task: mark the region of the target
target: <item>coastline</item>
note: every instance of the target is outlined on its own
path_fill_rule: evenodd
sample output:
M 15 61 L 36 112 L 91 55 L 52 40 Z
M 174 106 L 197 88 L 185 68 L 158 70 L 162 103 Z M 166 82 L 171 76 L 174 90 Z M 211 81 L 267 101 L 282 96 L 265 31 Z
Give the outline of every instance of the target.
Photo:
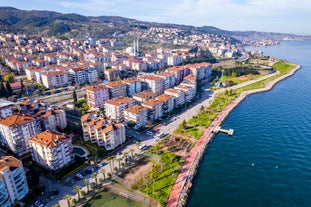
M 217 116 L 210 125 L 204 132 L 200 139 L 196 143 L 186 157 L 185 163 L 180 172 L 172 188 L 172 190 L 166 206 L 169 207 L 181 207 L 186 205 L 188 195 L 192 186 L 192 181 L 196 173 L 197 168 L 199 167 L 199 163 L 203 156 L 208 145 L 208 144 L 215 135 L 213 131 L 215 127 L 220 126 L 233 109 L 247 97 L 252 94 L 264 92 L 271 90 L 277 83 L 295 74 L 295 72 L 301 68 L 301 65 L 294 64 L 295 67 L 285 74 L 272 80 L 263 88 L 256 89 L 242 92 L 239 97 L 234 100 L 228 105 Z M 213 95 L 212 100 L 215 94 L 225 91 L 223 90 L 217 90 Z M 265 79 L 271 77 L 271 74 L 265 77 Z M 259 79 L 254 82 L 260 81 Z M 277 75 L 276 73 L 272 76 Z M 227 90 L 231 88 L 226 88 Z

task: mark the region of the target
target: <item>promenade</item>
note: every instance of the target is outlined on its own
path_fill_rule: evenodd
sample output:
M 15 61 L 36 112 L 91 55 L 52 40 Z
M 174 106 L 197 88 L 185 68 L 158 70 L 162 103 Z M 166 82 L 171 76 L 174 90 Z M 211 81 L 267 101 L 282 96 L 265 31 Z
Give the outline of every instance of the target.
M 208 144 L 214 135 L 213 131 L 216 126 L 219 126 L 234 108 L 249 95 L 252 94 L 266 91 L 271 90 L 276 83 L 292 75 L 299 69 L 300 69 L 300 65 L 296 65 L 290 72 L 271 81 L 263 88 L 242 92 L 241 95 L 224 108 L 224 110 L 218 114 L 211 124 L 205 131 L 203 135 L 199 139 L 186 157 L 185 162 L 172 188 L 172 190 L 166 206 L 169 207 L 181 207 L 185 205 L 187 201 L 187 197 L 189 193 L 190 189 L 192 185 L 192 180 L 196 172 L 199 162 L 203 155 Z M 210 99 L 214 100 L 213 99 L 216 94 L 224 91 L 224 90 L 240 88 L 251 84 L 271 77 L 278 74 L 278 72 L 260 78 L 255 80 L 245 82 L 245 83 L 228 88 L 224 89 L 217 90 Z M 211 103 L 211 101 L 208 102 Z

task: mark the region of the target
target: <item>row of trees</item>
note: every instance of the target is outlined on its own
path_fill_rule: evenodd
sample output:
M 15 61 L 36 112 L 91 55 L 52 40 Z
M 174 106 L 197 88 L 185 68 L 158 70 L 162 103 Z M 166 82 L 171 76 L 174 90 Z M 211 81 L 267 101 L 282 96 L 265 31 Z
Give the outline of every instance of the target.
M 130 160 L 128 158 L 129 153 L 131 154 L 132 158 L 137 155 L 136 154 L 134 149 L 130 149 L 129 152 L 124 152 L 122 156 L 122 158 L 117 158 L 114 156 L 109 156 L 107 159 L 108 162 L 110 167 L 110 172 L 106 172 L 106 171 L 105 167 L 100 169 L 100 173 L 102 176 L 101 178 L 97 178 L 99 174 L 95 172 L 95 173 L 92 174 L 92 178 L 94 179 L 94 183 L 87 179 L 84 180 L 84 183 L 87 189 L 87 191 L 86 192 L 82 190 L 82 187 L 78 185 L 74 187 L 74 188 L 73 192 L 77 194 L 78 198 L 79 199 L 72 198 L 71 194 L 67 194 L 62 198 L 67 201 L 67 205 L 71 207 L 71 203 L 74 205 L 81 200 L 81 196 L 83 197 L 87 195 L 91 192 L 92 189 L 94 189 L 100 185 L 98 184 L 103 184 L 106 179 L 109 178 L 118 171 L 118 170 L 127 165 Z M 141 144 L 140 142 L 136 142 L 136 145 L 138 150 Z M 115 161 L 119 162 L 118 163 L 118 167 L 115 166 Z M 59 205 L 57 204 L 53 207 L 58 207 Z

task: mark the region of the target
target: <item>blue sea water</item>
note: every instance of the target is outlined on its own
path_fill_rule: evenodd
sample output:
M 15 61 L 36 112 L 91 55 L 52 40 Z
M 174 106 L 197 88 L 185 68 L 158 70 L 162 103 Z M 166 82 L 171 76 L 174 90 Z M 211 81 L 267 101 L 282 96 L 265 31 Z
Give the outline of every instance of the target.
M 233 138 L 223 134 L 218 134 L 209 145 L 202 160 L 196 176 L 189 196 L 188 207 L 206 206 L 211 207 L 276 207 L 311 206 L 311 75 L 311 42 L 282 42 L 279 46 L 256 48 L 271 56 L 288 60 L 303 66 L 296 74 L 280 82 L 269 92 L 252 95 L 244 100 L 227 118 L 223 124 L 223 128 L 233 128 L 235 132 Z

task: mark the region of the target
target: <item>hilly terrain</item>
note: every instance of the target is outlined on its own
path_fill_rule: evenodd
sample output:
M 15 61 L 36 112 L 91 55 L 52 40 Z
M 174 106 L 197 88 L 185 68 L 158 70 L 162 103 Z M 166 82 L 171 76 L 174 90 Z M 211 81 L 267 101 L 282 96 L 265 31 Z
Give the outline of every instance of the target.
M 22 10 L 11 7 L 0 7 L 0 30 L 5 32 L 42 34 L 48 36 L 57 36 L 61 38 L 72 37 L 85 37 L 86 35 L 90 35 L 94 37 L 109 37 L 127 33 L 134 30 L 147 30 L 153 27 L 175 28 L 187 33 L 206 33 L 226 36 L 230 36 L 238 40 L 261 39 L 271 39 L 277 41 L 285 39 L 296 40 L 302 40 L 311 39 L 311 36 L 302 36 L 291 34 L 274 33 L 250 31 L 245 32 L 239 31 L 229 31 L 223 30 L 210 26 L 197 27 L 186 25 L 169 24 L 152 22 L 148 22 L 116 16 L 99 16 L 95 17 L 91 16 L 85 16 L 72 13 L 66 14 L 50 11 L 26 10 Z

